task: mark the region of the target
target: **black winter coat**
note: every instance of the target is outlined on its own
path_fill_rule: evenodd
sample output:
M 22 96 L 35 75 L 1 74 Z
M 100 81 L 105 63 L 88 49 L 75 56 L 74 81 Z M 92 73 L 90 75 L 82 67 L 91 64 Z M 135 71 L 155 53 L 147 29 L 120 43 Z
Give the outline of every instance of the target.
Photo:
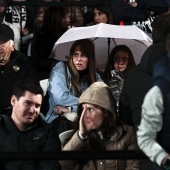
M 152 45 L 147 49 L 142 57 L 141 62 L 136 67 L 129 71 L 127 77 L 124 81 L 124 85 L 122 89 L 122 91 L 120 95 L 119 106 L 119 115 L 122 121 L 132 125 L 134 125 L 136 132 L 137 128 L 140 123 L 141 119 L 141 107 L 145 96 L 149 89 L 151 88 L 152 84 L 152 75 L 154 67 L 159 60 L 164 56 L 166 55 L 166 44 L 162 42 L 160 43 L 156 43 Z M 150 170 L 152 169 L 152 165 L 150 161 L 148 160 L 140 160 L 140 169 L 143 170 Z
M 119 106 L 119 114 L 122 120 L 128 124 L 134 125 L 137 131 L 137 127 L 140 123 L 141 117 L 141 108 L 144 98 L 144 97 L 148 91 L 151 87 L 152 83 L 152 74 L 154 67 L 159 60 L 164 56 L 166 55 L 166 44 L 162 42 L 160 43 L 156 43 L 152 45 L 147 49 L 142 57 L 140 64 L 137 65 L 134 69 L 130 70 L 128 74 L 126 79 L 124 81 L 124 85 L 122 89 L 122 91 L 120 95 Z
M 17 127 L 15 125 L 13 121 L 9 116 L 5 115 L 1 115 L 0 118 L 0 152 L 20 152 L 25 151 L 23 152 L 46 151 L 57 151 L 61 150 L 61 146 L 60 139 L 59 141 L 57 130 L 55 133 L 55 131 L 50 124 L 45 123 L 45 121 L 39 116 L 35 122 L 31 125 L 24 131 L 19 131 Z M 23 160 L 18 160 L 16 161 L 6 161 L 0 162 L 0 170 L 59 170 L 60 166 L 56 160 L 33 161 L 27 160 L 21 161 Z
M 15 86 L 16 82 L 17 82 L 20 80 L 29 79 L 38 80 L 37 72 L 31 61 L 22 54 L 16 50 L 13 52 L 12 52 L 10 60 L 5 66 L 0 66 L 0 111 L 5 108 L 11 106 L 10 101 L 14 86 Z

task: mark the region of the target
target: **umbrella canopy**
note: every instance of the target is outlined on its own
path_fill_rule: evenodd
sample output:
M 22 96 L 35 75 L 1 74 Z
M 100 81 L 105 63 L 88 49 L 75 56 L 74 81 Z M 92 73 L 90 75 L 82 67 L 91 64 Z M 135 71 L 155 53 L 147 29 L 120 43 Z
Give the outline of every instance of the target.
M 108 60 L 108 56 L 111 50 L 117 45 L 122 44 L 126 45 L 131 49 L 135 59 L 136 64 L 138 64 L 144 52 L 147 48 L 148 46 L 152 44 L 152 39 L 135 25 L 127 26 L 122 26 L 100 23 L 100 24 L 92 26 L 82 27 L 76 27 L 72 28 L 67 31 L 58 39 L 53 48 L 50 58 L 52 58 L 63 61 L 66 61 L 69 55 L 70 50 L 71 46 L 75 40 L 84 39 L 88 38 L 92 40 L 94 42 L 95 46 L 96 63 L 98 68 L 105 68 L 106 64 Z

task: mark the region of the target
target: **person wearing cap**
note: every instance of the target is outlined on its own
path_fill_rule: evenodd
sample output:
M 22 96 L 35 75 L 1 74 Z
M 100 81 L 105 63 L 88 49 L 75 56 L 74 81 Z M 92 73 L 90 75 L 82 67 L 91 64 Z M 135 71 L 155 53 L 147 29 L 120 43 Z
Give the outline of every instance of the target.
M 19 39 L 21 39 L 20 32 L 20 28 L 11 23 L 7 22 L 5 19 L 5 17 L 8 5 L 7 0 L 0 0 L 0 24 L 4 23 L 5 24 L 9 26 L 14 32 L 15 36 L 14 39 L 15 45 L 15 49 L 19 50 L 20 51 L 21 40 Z
M 116 110 L 116 102 L 109 88 L 105 83 L 101 82 L 95 82 L 81 95 L 78 101 L 78 106 L 77 111 L 78 117 L 76 123 L 75 129 L 71 138 L 68 142 L 63 148 L 64 151 L 72 151 L 70 150 L 80 151 L 85 150 L 83 151 L 117 150 L 121 150 L 128 151 L 137 149 L 137 145 L 136 141 L 135 134 L 133 127 L 129 126 L 130 125 L 123 124 L 118 120 Z M 80 162 L 76 160 L 65 160 L 59 161 L 63 169 L 81 169 L 85 170 L 90 169 L 98 169 L 117 170 L 115 169 L 124 170 L 139 170 L 138 160 L 123 160 L 102 160 L 104 161 L 96 160 L 87 160 Z
M 14 40 L 14 33 L 13 31 L 8 25 L 4 24 L 0 24 L 0 112 L 4 109 L 11 106 L 10 104 L 10 100 L 15 83 L 20 80 L 27 79 L 31 79 L 38 80 L 37 72 L 35 68 L 29 59 L 27 58 L 21 53 L 14 48 L 15 45 Z

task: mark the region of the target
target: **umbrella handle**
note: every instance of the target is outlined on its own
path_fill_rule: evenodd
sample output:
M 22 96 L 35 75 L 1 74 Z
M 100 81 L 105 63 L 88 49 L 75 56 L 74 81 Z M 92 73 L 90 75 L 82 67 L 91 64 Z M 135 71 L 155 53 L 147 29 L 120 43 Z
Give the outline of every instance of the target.
M 108 41 L 108 62 L 110 62 L 109 61 L 110 49 L 111 38 L 106 38 L 108 39 L 107 43 Z M 108 64 L 107 66 L 108 68 L 107 78 L 109 81 L 109 76 L 110 72 L 109 63 Z

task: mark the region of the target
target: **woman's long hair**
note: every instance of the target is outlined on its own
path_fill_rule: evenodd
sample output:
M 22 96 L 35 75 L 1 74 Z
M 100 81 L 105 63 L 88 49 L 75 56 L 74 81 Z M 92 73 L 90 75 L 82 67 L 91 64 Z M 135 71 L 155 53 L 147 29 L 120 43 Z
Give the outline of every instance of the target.
M 117 46 L 113 48 L 109 56 L 109 59 L 107 63 L 103 79 L 106 81 L 107 84 L 108 82 L 111 77 L 111 72 L 114 68 L 115 70 L 114 66 L 114 62 L 115 54 L 120 51 L 125 52 L 128 54 L 129 60 L 128 58 L 128 63 L 127 67 L 123 73 L 124 76 L 126 76 L 129 70 L 130 70 L 136 66 L 134 58 L 132 52 L 129 47 L 128 47 L 125 45 L 117 45 Z
M 71 75 L 71 79 L 72 85 L 78 97 L 80 96 L 82 92 L 80 82 L 78 81 L 79 79 L 79 73 L 76 68 L 73 62 L 73 55 L 75 51 L 76 47 L 80 46 L 80 51 L 87 56 L 88 60 L 88 66 L 87 64 L 86 74 L 89 78 L 88 86 L 89 84 L 89 87 L 92 83 L 96 82 L 96 69 L 95 54 L 94 45 L 92 41 L 88 39 L 81 39 L 83 40 L 78 40 L 74 42 L 70 50 L 70 57 L 68 61 L 68 65 Z
M 63 33 L 67 29 L 62 27 L 62 22 L 63 18 L 67 15 L 67 12 L 65 8 L 61 6 L 51 6 L 47 8 L 44 15 L 42 28 L 41 31 L 46 32 L 48 32 L 56 36 L 59 36 L 60 35 L 62 30 L 63 30 Z

